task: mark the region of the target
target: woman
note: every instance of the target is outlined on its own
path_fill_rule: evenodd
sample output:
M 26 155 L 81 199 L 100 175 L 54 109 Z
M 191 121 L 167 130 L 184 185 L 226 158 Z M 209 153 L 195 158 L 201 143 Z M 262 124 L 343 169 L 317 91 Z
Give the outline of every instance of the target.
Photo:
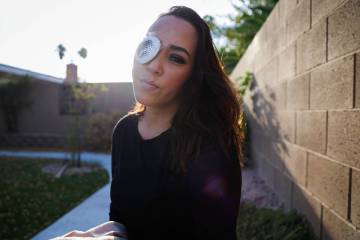
M 109 219 L 126 225 L 129 240 L 150 238 L 159 239 L 236 239 L 236 226 L 241 190 L 241 164 L 242 154 L 240 146 L 242 140 L 238 123 L 240 108 L 235 92 L 230 81 L 224 73 L 215 51 L 208 26 L 196 12 L 189 8 L 176 6 L 163 14 L 149 27 L 147 34 L 137 49 L 133 65 L 133 90 L 137 102 L 134 108 L 116 124 L 113 131 L 112 142 L 112 167 L 111 200 Z

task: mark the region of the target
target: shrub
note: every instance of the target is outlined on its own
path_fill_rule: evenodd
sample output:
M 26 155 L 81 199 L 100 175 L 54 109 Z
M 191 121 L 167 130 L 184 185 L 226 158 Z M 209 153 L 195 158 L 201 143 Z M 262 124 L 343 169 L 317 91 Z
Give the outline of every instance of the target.
M 91 116 L 88 121 L 88 128 L 86 129 L 85 138 L 87 148 L 91 150 L 99 151 L 103 151 L 107 152 L 111 150 L 111 138 L 113 129 L 118 120 L 124 115 L 119 112 L 114 112 L 108 113 L 96 113 Z
M 305 216 L 293 210 L 288 213 L 285 213 L 280 210 L 269 209 L 265 208 L 258 208 L 252 203 L 245 202 L 241 204 L 239 214 L 237 228 L 237 235 L 239 240 L 256 240 L 260 239 L 267 240 L 315 240 L 317 239 L 310 224 L 307 220 Z

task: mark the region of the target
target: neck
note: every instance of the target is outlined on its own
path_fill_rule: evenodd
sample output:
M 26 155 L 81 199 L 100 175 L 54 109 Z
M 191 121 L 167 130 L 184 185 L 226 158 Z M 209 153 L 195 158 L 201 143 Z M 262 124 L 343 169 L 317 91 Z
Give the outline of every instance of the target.
M 171 105 L 172 106 L 160 107 L 151 107 L 147 106 L 142 119 L 145 125 L 148 129 L 152 129 L 165 130 L 171 127 L 171 122 L 177 110 L 177 106 Z

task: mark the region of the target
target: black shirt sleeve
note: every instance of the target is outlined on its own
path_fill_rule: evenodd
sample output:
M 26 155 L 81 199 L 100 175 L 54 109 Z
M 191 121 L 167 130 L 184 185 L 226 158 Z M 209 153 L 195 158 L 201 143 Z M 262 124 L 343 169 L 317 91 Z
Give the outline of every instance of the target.
M 211 239 L 236 240 L 236 226 L 239 209 L 241 190 L 241 170 L 239 165 L 235 163 L 230 163 L 221 150 L 212 149 L 202 153 L 194 163 L 190 165 L 187 177 L 187 182 L 191 204 L 191 212 L 194 230 L 196 235 L 196 239 Z
M 113 178 L 115 174 L 115 160 L 114 162 L 113 157 L 117 155 L 117 152 L 115 141 L 117 133 L 118 133 L 116 126 L 115 126 L 112 133 L 111 150 L 111 170 L 112 174 L 111 178 Z
M 119 120 L 113 129 L 112 135 L 111 148 L 111 185 L 113 185 L 114 178 L 116 177 L 119 171 L 119 166 L 120 162 L 117 160 L 119 159 L 122 146 L 121 141 L 122 136 L 124 127 L 128 124 L 126 121 L 126 116 L 125 116 Z M 113 201 L 110 202 L 109 216 L 109 220 L 112 221 L 116 221 L 120 222 L 121 217 L 117 210 L 116 212 L 115 206 Z M 111 190 L 110 195 L 114 194 Z M 112 201 L 112 196 L 111 199 Z

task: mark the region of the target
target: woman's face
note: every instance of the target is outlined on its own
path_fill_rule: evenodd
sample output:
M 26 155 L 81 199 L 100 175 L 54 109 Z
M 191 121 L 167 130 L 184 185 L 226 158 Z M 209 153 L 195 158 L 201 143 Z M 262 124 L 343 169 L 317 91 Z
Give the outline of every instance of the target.
M 147 32 L 157 37 L 161 42 L 161 48 L 157 55 L 151 61 L 144 64 L 139 63 L 134 59 L 132 74 L 133 78 L 133 87 L 136 100 L 146 106 L 155 107 L 162 107 L 177 106 L 179 101 L 178 97 L 183 85 L 190 75 L 192 70 L 197 40 L 197 34 L 195 29 L 189 22 L 173 16 L 163 16 L 154 22 Z

